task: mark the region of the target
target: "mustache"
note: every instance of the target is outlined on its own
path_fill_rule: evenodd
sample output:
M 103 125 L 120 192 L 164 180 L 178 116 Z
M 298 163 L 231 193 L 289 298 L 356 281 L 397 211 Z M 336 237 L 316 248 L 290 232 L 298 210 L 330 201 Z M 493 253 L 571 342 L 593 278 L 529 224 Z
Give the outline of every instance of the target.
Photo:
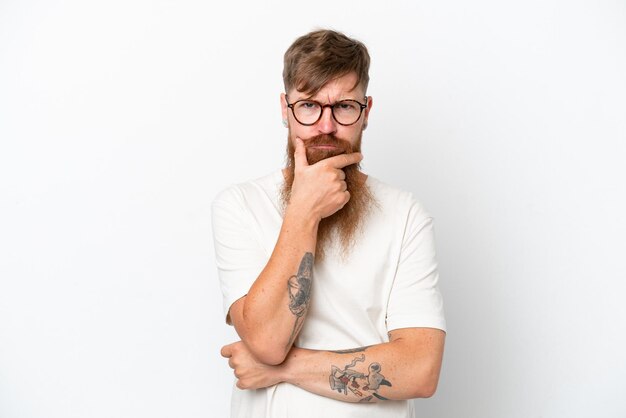
M 352 146 L 350 142 L 346 140 L 341 139 L 332 134 L 321 134 L 305 140 L 303 140 L 305 147 L 309 147 L 323 145 L 331 145 L 335 146 L 345 153 L 352 153 Z

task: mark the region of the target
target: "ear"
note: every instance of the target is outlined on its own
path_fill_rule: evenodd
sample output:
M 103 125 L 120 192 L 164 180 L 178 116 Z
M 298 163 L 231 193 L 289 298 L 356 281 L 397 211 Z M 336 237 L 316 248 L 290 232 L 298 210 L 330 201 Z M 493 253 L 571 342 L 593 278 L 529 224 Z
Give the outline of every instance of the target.
M 364 110 L 363 127 L 364 130 L 367 126 L 368 122 L 369 113 L 373 105 L 373 99 L 371 96 L 367 96 L 367 106 Z
M 281 93 L 280 96 L 281 107 L 282 119 L 284 121 L 288 121 L 289 119 L 289 109 L 287 106 L 286 95 L 283 93 Z

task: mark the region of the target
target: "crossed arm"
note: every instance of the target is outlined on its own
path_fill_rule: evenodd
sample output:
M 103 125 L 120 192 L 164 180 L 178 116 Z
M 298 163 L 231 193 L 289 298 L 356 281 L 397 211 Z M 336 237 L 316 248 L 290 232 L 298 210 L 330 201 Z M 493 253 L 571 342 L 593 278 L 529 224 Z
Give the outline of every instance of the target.
M 221 354 L 229 359 L 229 364 L 238 380 L 236 385 L 241 389 L 257 389 L 284 382 L 296 385 L 308 391 L 327 397 L 346 402 L 377 402 L 385 400 L 398 400 L 433 396 L 436 389 L 441 366 L 445 335 L 443 331 L 431 328 L 407 328 L 390 331 L 390 342 L 349 350 L 331 351 L 311 350 L 293 347 L 284 362 L 279 365 L 267 365 L 257 360 L 244 343 L 240 341 L 223 347 Z

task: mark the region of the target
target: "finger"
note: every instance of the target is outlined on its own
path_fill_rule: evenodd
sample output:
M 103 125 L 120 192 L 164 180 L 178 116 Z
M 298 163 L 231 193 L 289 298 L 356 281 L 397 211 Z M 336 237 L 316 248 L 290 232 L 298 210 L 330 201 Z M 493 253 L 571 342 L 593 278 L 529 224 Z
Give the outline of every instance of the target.
M 294 138 L 295 143 L 295 147 L 294 158 L 296 167 L 301 166 L 309 166 L 307 159 L 306 154 L 306 149 L 303 142 L 298 136 Z
M 230 358 L 232 355 L 232 344 L 230 344 L 223 347 L 222 348 L 220 352 L 221 356 L 226 358 Z
M 341 180 L 345 180 L 346 176 L 345 172 L 343 170 L 339 169 L 336 171 L 338 171 L 339 179 Z
M 347 183 L 345 181 L 341 181 L 342 191 L 347 191 Z
M 342 168 L 359 162 L 364 158 L 360 152 L 354 152 L 356 153 L 343 154 L 328 158 L 322 161 L 329 165 L 335 168 Z

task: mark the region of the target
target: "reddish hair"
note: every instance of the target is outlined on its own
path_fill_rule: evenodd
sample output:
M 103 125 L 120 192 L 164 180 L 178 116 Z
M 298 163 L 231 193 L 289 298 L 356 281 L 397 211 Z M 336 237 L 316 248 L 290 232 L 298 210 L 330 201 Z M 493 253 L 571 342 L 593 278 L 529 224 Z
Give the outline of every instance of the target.
M 370 57 L 364 44 L 359 41 L 352 39 L 341 33 L 331 30 L 316 30 L 298 38 L 285 52 L 284 59 L 283 79 L 286 94 L 294 88 L 297 90 L 313 96 L 325 85 L 332 80 L 354 72 L 358 78 L 353 88 L 361 85 L 365 92 L 369 81 L 369 73 Z

